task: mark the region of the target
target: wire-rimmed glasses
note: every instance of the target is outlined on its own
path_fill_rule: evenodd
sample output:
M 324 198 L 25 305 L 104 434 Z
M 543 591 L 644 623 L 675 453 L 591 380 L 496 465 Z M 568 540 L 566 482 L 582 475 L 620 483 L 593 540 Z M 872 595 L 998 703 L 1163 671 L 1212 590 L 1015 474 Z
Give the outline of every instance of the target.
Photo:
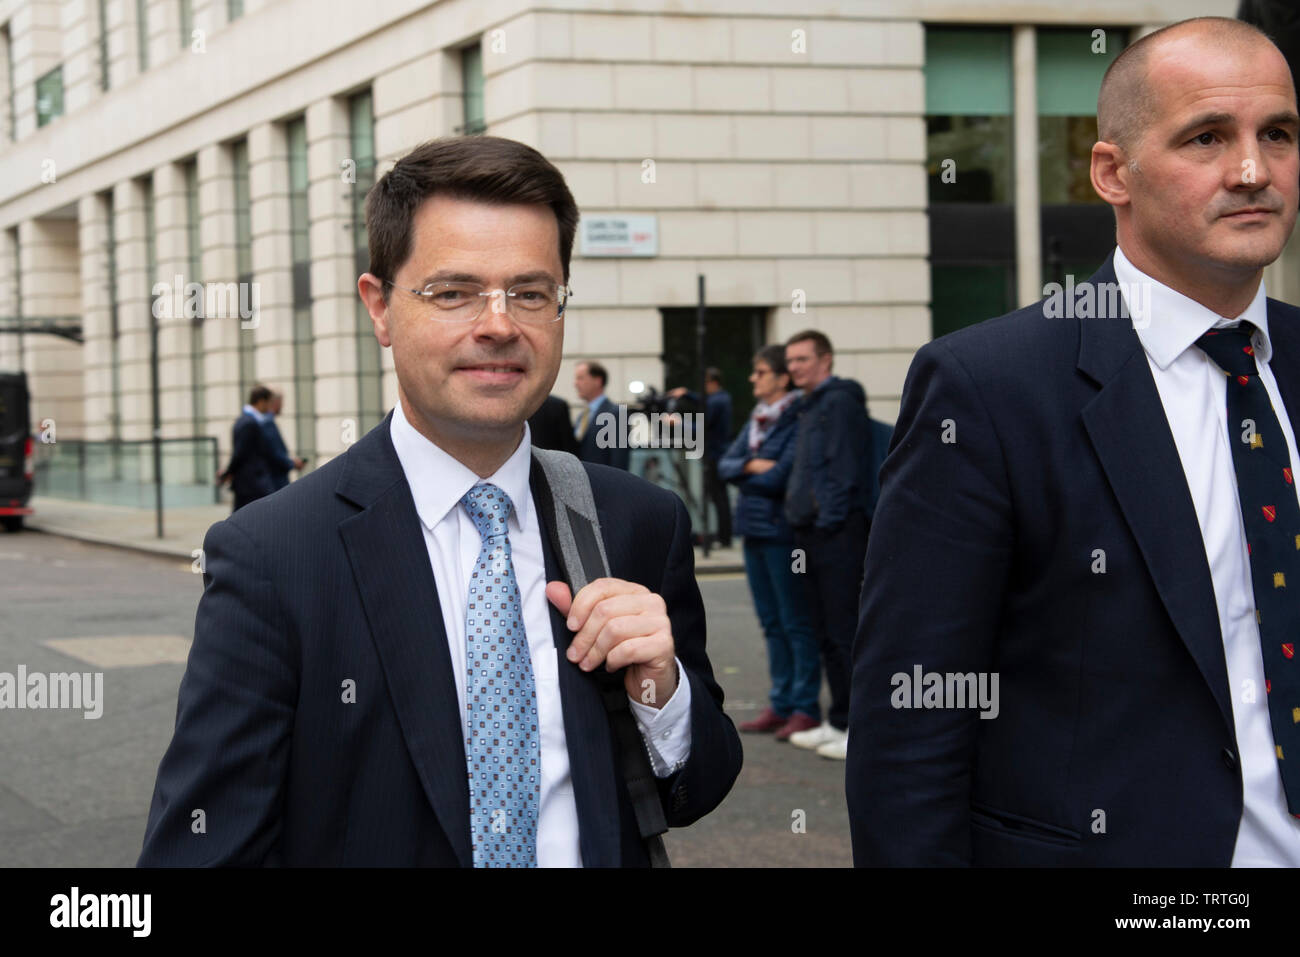
M 444 322 L 472 322 L 480 316 L 489 299 L 493 302 L 493 312 L 506 312 L 517 322 L 528 324 L 545 324 L 558 321 L 563 315 L 568 299 L 572 294 L 570 287 L 547 280 L 530 281 L 516 284 L 508 289 L 489 289 L 478 283 L 446 281 L 432 282 L 420 290 L 399 286 L 388 280 L 383 280 L 387 285 L 412 295 L 428 306 L 429 318 Z

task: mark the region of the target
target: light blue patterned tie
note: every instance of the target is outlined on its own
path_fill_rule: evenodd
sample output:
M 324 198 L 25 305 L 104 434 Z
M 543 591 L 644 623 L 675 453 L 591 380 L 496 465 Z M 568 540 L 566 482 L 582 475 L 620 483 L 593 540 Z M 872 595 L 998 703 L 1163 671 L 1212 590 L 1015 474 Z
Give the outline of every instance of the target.
M 466 752 L 471 803 L 471 827 L 474 867 L 536 866 L 536 839 L 540 782 L 540 748 L 535 685 L 507 531 L 507 519 L 513 506 L 508 494 L 493 484 L 478 483 L 460 499 L 478 530 L 483 543 L 470 581 L 466 610 L 466 678 L 467 726 Z

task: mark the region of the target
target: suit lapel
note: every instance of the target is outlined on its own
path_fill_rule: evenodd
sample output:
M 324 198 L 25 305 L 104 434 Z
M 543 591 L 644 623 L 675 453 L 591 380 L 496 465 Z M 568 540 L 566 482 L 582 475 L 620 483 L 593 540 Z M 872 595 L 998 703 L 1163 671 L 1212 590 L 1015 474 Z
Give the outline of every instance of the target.
M 621 864 L 620 827 L 609 721 L 595 681 L 564 656 L 571 637 L 564 619 L 552 605 L 549 609 L 554 642 L 558 659 L 558 674 L 567 748 L 578 819 L 581 857 L 585 867 L 613 867 Z M 568 580 L 560 564 L 551 493 L 540 464 L 534 459 L 531 465 L 530 486 L 541 524 L 546 581 Z
M 1300 344 L 1296 340 L 1296 315 L 1283 315 L 1283 305 L 1269 299 L 1267 304 L 1269 337 L 1273 352 L 1269 365 L 1279 390 L 1287 416 L 1291 422 L 1293 431 L 1300 420 L 1300 351 Z
M 338 524 L 405 741 L 428 799 L 462 866 L 473 866 L 467 772 L 458 697 L 436 584 L 411 492 L 391 441 L 390 415 L 351 449 L 336 492 L 364 509 Z
M 1101 386 L 1099 393 L 1083 408 L 1082 421 L 1171 620 L 1213 693 L 1229 731 L 1234 729 L 1224 653 L 1212 581 L 1199 525 L 1180 459 L 1148 362 L 1130 320 L 1115 317 L 1077 320 L 1080 331 L 1079 369 Z M 1110 259 L 1089 281 L 1097 285 L 1116 282 Z

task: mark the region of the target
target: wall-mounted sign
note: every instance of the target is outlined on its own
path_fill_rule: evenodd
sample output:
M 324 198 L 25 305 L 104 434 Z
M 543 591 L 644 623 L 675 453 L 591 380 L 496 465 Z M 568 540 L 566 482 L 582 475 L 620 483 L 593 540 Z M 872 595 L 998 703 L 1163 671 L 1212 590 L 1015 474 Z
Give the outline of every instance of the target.
M 583 256 L 598 257 L 657 257 L 657 215 L 642 215 L 597 216 L 581 218 L 581 252 Z

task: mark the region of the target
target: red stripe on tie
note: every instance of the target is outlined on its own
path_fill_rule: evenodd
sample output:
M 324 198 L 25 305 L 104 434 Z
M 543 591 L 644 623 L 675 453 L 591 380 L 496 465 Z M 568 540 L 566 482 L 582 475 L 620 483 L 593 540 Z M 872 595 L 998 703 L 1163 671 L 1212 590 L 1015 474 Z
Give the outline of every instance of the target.
M 1293 643 L 1284 643 L 1282 646 L 1282 652 L 1287 659 L 1293 659 L 1295 652 Z
M 1291 468 L 1283 468 L 1284 477 L 1288 485 L 1289 484 L 1293 484 L 1293 474 Z
M 1237 377 L 1237 381 L 1243 386 L 1247 385 L 1249 381 L 1249 375 L 1242 375 Z
M 1247 354 L 1252 356 L 1254 355 L 1253 348 L 1249 345 L 1243 347 L 1243 352 Z
M 1276 514 L 1276 506 L 1262 506 L 1262 511 L 1267 521 L 1272 522 L 1275 520 Z

